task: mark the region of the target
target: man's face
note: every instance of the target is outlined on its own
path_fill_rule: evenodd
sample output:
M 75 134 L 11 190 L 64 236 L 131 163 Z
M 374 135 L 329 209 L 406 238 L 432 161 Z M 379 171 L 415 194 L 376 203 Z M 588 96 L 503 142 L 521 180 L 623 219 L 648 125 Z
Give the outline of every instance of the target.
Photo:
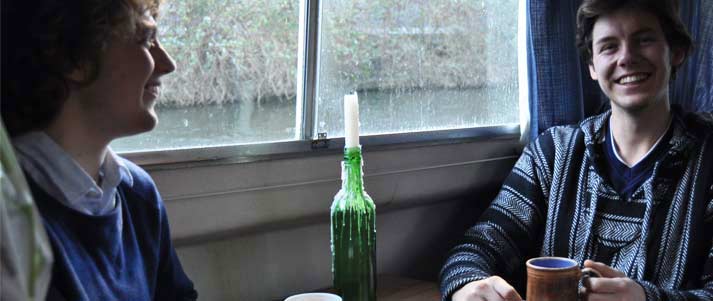
M 83 112 L 82 116 L 87 119 L 94 128 L 110 139 L 144 132 L 152 129 L 157 124 L 157 117 L 153 107 L 159 94 L 161 77 L 175 70 L 175 63 L 161 46 L 156 38 L 156 24 L 152 16 L 147 13 L 143 15 L 135 34 L 129 37 L 114 37 L 104 54 L 101 63 L 101 69 L 96 80 L 79 91 Z
M 611 101 L 612 106 L 631 112 L 641 111 L 653 105 L 667 104 L 668 98 L 668 86 L 672 65 L 677 66 L 683 61 L 683 51 L 677 49 L 673 54 L 667 43 L 662 28 L 655 15 L 647 12 L 631 9 L 622 9 L 599 17 L 593 28 L 592 35 L 592 62 L 589 66 L 591 79 L 597 80 L 601 88 Z

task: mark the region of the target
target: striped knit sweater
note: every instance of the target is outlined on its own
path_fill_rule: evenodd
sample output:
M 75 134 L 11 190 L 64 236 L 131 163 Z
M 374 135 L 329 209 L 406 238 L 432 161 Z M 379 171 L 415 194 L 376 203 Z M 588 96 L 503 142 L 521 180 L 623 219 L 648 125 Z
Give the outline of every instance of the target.
M 668 152 L 655 164 L 652 175 L 627 199 L 621 198 L 601 172 L 605 160 L 601 154 L 610 112 L 588 118 L 577 125 L 552 127 L 525 149 L 493 202 L 474 226 L 467 231 L 463 241 L 452 250 L 440 274 L 442 300 L 449 300 L 454 292 L 469 282 L 497 275 L 521 279 L 524 275 L 526 259 L 538 256 L 559 256 L 572 258 L 582 264 L 587 258 L 603 262 L 625 273 L 643 287 L 648 300 L 713 300 L 713 114 L 684 114 L 675 109 Z

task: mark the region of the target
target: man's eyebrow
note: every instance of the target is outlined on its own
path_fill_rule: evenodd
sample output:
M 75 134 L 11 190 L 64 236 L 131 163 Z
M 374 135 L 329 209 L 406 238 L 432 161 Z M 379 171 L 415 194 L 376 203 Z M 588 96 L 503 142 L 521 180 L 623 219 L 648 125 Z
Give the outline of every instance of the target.
M 145 30 L 149 30 L 153 31 L 157 30 L 157 24 L 153 22 L 142 22 L 141 25 Z
M 607 42 L 616 40 L 616 38 L 612 36 L 605 36 L 605 37 L 597 39 L 594 43 L 594 45 L 596 45 L 603 44 Z
M 634 36 L 638 36 L 643 34 L 654 33 L 656 32 L 655 29 L 648 27 L 644 27 L 636 31 L 631 35 Z
M 157 25 L 155 21 L 151 18 L 146 17 L 148 18 L 139 18 L 139 20 L 137 20 L 137 25 L 139 29 L 140 30 L 144 32 L 152 31 L 156 31 L 157 29 Z
M 137 33 L 141 35 L 147 35 L 154 36 L 157 31 L 157 25 L 154 23 L 144 22 L 140 22 L 137 29 Z
M 656 30 L 650 27 L 643 27 L 631 34 L 631 36 L 637 36 L 654 32 Z M 605 36 L 594 41 L 593 45 L 597 45 L 606 43 L 617 39 L 613 36 Z

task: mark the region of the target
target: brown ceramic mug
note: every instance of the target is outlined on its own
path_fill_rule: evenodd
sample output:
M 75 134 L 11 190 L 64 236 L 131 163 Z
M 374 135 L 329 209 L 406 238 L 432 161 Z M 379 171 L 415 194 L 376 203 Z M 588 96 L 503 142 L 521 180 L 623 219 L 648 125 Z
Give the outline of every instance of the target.
M 540 257 L 531 259 L 526 262 L 527 270 L 527 282 L 526 301 L 578 301 L 579 281 L 587 277 L 600 277 L 599 273 L 589 268 L 580 269 L 578 263 L 572 259 L 560 257 Z

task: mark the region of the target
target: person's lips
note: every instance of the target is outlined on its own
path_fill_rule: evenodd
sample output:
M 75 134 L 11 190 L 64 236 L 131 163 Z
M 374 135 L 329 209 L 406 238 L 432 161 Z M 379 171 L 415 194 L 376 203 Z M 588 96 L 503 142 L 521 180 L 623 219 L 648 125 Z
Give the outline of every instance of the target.
M 150 95 L 152 99 L 158 98 L 160 94 L 160 89 L 161 83 L 159 82 L 149 82 L 144 88 L 145 94 L 146 94 Z
M 645 81 L 651 77 L 651 73 L 641 72 L 637 72 L 639 73 L 634 73 L 626 74 L 615 79 L 615 82 L 620 85 L 634 85 L 639 84 Z

